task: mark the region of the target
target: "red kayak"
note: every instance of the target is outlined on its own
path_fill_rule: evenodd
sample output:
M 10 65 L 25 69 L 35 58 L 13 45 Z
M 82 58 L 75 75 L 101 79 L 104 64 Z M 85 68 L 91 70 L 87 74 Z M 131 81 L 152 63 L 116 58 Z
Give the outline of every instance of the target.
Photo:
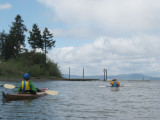
M 18 93 L 14 94 L 4 93 L 4 90 L 2 93 L 4 100 L 16 100 L 29 99 L 35 99 L 46 95 L 45 90 L 47 90 L 47 88 L 40 90 L 40 92 L 38 92 L 35 94 L 26 94 Z

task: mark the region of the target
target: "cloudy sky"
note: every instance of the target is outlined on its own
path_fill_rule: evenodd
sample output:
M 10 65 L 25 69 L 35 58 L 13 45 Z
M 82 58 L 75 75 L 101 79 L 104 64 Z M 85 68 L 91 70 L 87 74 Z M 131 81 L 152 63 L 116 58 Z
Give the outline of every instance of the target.
M 13 0 L 0 0 L 0 16 L 1 22 L 0 27 L 0 31 L 4 30 L 8 32 L 10 26 L 17 14 L 20 14 L 28 30 L 31 30 L 34 23 L 37 23 L 40 29 L 44 30 L 44 27 L 48 27 L 50 31 L 54 34 L 54 38 L 56 41 L 56 47 L 49 51 L 48 56 L 49 58 L 58 64 L 63 74 L 68 74 L 69 66 L 71 69 L 71 74 L 78 75 L 82 75 L 83 67 L 85 70 L 85 75 L 102 75 L 105 67 L 108 71 L 108 75 L 112 75 L 134 73 L 140 73 L 152 76 L 160 76 L 160 0 Z

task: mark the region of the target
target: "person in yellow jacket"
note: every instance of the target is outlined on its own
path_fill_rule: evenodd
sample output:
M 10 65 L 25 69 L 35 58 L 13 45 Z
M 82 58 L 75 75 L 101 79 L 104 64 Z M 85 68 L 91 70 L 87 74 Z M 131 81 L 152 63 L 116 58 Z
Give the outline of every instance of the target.
M 118 79 L 112 79 L 110 82 L 110 83 L 112 86 L 113 87 L 120 87 L 120 82 L 116 80 Z
M 28 73 L 25 73 L 24 75 L 24 79 L 21 83 L 18 89 L 19 92 L 25 93 L 29 93 L 36 94 L 37 93 L 37 89 L 34 87 L 33 83 L 29 80 L 30 76 Z

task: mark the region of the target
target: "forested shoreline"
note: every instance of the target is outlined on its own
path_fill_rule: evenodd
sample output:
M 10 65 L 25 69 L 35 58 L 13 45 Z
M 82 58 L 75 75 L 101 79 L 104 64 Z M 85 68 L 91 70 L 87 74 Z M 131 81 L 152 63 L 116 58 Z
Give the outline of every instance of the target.
M 0 33 L 0 76 L 9 77 L 13 77 L 11 76 L 17 77 L 22 75 L 27 72 L 31 74 L 31 76 L 38 77 L 58 77 L 56 78 L 62 77 L 61 72 L 57 64 L 47 58 L 48 49 L 49 50 L 53 48 L 51 47 L 55 47 L 55 43 L 56 41 L 52 38 L 54 37 L 52 33 L 46 27 L 42 32 L 39 28 L 37 24 L 33 24 L 32 28 L 33 29 L 29 31 L 25 25 L 20 15 L 15 16 L 15 21 L 11 24 L 9 32 L 7 34 L 3 29 Z M 29 51 L 26 47 L 25 41 L 28 41 L 29 46 L 30 45 Z M 37 49 L 39 49 L 43 52 L 36 52 Z M 29 34 L 29 36 L 26 36 L 27 31 Z

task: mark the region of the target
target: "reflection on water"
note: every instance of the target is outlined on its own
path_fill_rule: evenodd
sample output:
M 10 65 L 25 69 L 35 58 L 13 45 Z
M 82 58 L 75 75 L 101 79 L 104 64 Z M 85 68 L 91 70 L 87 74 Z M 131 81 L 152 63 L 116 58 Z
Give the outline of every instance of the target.
M 64 120 L 107 120 L 105 119 L 112 120 L 118 119 L 125 120 L 143 120 L 141 119 L 150 120 L 159 120 L 160 114 L 160 106 L 159 102 L 160 98 L 160 81 L 120 81 L 122 85 L 132 85 L 127 87 L 121 87 L 116 90 L 113 90 L 109 87 L 98 87 L 110 84 L 108 82 L 98 81 L 85 81 L 87 82 L 78 81 L 74 82 L 70 81 L 49 81 L 47 82 L 34 82 L 35 86 L 41 88 L 45 88 L 47 87 L 53 90 L 59 91 L 59 94 L 55 96 L 48 95 L 37 99 L 29 100 L 10 101 L 6 102 L 1 101 L 0 106 L 1 107 L 0 112 L 0 119 L 21 119 L 26 120 L 35 119 Z M 8 90 L 0 86 L 0 90 L 5 92 L 14 93 L 16 89 L 12 90 Z M 14 82 L 10 83 L 18 86 L 18 83 Z M 2 99 L 2 95 L 0 95 L 0 99 Z M 0 84 L 4 84 L 1 81 Z

